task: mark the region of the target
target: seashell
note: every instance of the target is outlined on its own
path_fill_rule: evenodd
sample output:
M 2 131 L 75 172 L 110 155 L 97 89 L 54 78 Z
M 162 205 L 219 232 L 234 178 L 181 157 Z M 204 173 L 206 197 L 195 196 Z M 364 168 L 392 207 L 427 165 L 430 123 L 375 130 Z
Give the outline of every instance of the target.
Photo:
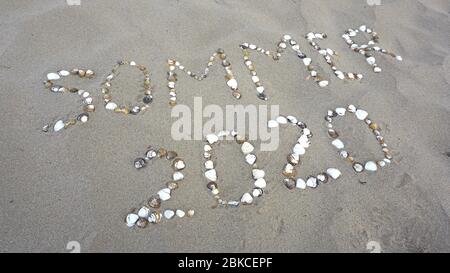
M 346 112 L 346 109 L 344 108 L 336 108 L 335 111 L 339 116 L 344 116 Z
M 171 190 L 169 188 L 165 188 L 161 190 L 157 193 L 159 197 L 162 200 L 160 201 L 165 201 L 170 199 L 171 197 Z
M 287 160 L 290 164 L 294 165 L 294 166 L 299 164 L 300 162 L 300 156 L 298 154 L 292 153 L 287 156 Z
M 271 128 L 275 128 L 279 126 L 279 123 L 277 121 L 273 120 L 269 120 L 268 123 L 268 127 Z
M 245 156 L 245 160 L 249 165 L 253 165 L 256 161 L 257 159 L 256 155 L 250 153 Z
M 52 86 L 50 90 L 55 93 L 62 92 L 64 91 L 63 87 L 58 85 L 54 85 L 56 86 Z
M 327 183 L 328 181 L 328 175 L 325 173 L 320 173 L 322 174 L 318 174 L 317 177 L 316 176 L 318 182 L 323 183 Z
M 377 66 L 376 67 L 375 66 L 373 70 L 375 73 L 379 73 L 383 70 L 379 67 Z
M 302 144 L 299 144 L 299 143 L 295 145 L 293 149 L 293 153 L 296 154 L 300 155 L 304 155 L 306 151 Z
M 168 209 L 164 211 L 164 217 L 167 219 L 172 219 L 175 214 L 176 213 L 172 210 Z
M 63 120 L 58 120 L 54 125 L 53 129 L 56 133 L 57 132 L 64 128 L 65 126 L 65 124 Z
M 341 176 L 341 172 L 338 169 L 334 168 L 328 168 L 326 171 L 327 174 L 332 178 L 336 180 L 337 179 Z
M 50 127 L 50 126 L 51 125 L 47 124 L 43 126 L 42 129 L 43 132 L 48 132 Z
M 383 167 L 387 166 L 386 165 L 386 162 L 382 160 L 378 161 L 377 162 L 378 166 Z
M 145 158 L 136 158 L 134 161 L 134 166 L 136 169 L 140 169 L 144 167 L 146 164 L 145 160 L 143 159 Z
M 241 151 L 245 154 L 246 154 L 246 155 L 250 153 L 254 150 L 254 146 L 248 142 L 244 142 L 241 147 Z
M 329 82 L 325 80 L 321 80 L 323 81 L 319 81 L 319 83 L 318 83 L 320 87 L 323 87 L 321 88 L 328 86 Z
M 259 197 L 263 195 L 263 190 L 259 188 L 254 188 L 256 189 L 253 189 L 252 193 L 253 197 Z
M 239 134 L 235 136 L 235 139 L 238 144 L 243 144 L 247 139 L 247 137 L 243 135 L 239 135 Z
M 166 185 L 170 190 L 176 190 L 179 186 L 177 182 L 171 181 L 169 182 L 167 182 Z
M 317 181 L 316 177 L 310 176 L 309 176 L 306 181 L 306 184 L 308 187 L 315 188 L 317 187 Z
M 265 88 L 262 86 L 258 86 L 257 88 L 256 86 L 256 91 L 260 94 L 264 92 Z
M 310 142 L 308 136 L 306 134 L 302 134 L 304 135 L 301 135 L 297 141 L 302 147 L 307 148 L 310 146 Z
M 63 77 L 71 75 L 70 74 L 70 72 L 66 70 L 61 70 L 57 72 L 59 76 L 63 76 Z
M 296 186 L 296 182 L 291 178 L 285 178 L 283 181 L 284 185 L 290 190 L 294 189 Z
M 116 103 L 112 102 L 108 102 L 105 106 L 106 109 L 109 110 L 114 110 L 118 107 Z
M 298 122 L 297 118 L 293 116 L 288 116 L 286 117 L 289 122 L 295 124 Z
M 84 112 L 94 112 L 95 110 L 95 106 L 92 104 L 88 104 L 84 106 L 83 109 Z
M 136 223 L 136 226 L 140 228 L 146 228 L 148 224 L 148 220 L 144 218 L 140 218 Z
M 253 202 L 253 198 L 251 194 L 249 193 L 244 193 L 242 197 L 241 198 L 241 203 L 245 204 L 243 205 L 251 204 Z
M 282 116 L 278 116 L 276 119 L 276 121 L 280 124 L 287 124 L 288 121 L 286 117 Z
M 174 151 L 168 151 L 166 157 L 166 159 L 171 160 L 177 157 L 177 153 Z
M 150 209 L 148 207 L 144 206 L 140 208 L 138 212 L 138 216 L 142 218 L 148 218 L 150 211 Z
M 234 208 L 239 206 L 240 202 L 238 201 L 234 201 L 232 200 L 227 202 L 227 206 L 232 207 Z
M 137 214 L 131 213 L 126 216 L 126 223 L 128 227 L 130 227 L 134 226 L 139 219 L 139 216 Z
M 364 168 L 366 169 L 364 170 L 375 172 L 373 171 L 377 171 L 377 164 L 375 162 L 371 161 L 367 161 L 365 164 Z
M 219 137 L 225 137 L 230 135 L 230 131 L 229 131 L 223 130 L 225 131 L 221 131 L 216 135 Z
M 89 115 L 87 113 L 83 113 L 77 116 L 77 120 L 83 123 L 87 122 L 89 119 Z
M 160 207 L 161 203 L 161 198 L 160 200 L 159 196 L 155 195 L 153 196 L 149 199 L 148 204 L 149 206 L 156 209 Z
M 296 183 L 296 188 L 302 189 L 306 189 L 306 185 L 307 186 L 305 181 L 303 179 L 299 178 L 297 178 Z
M 151 95 L 147 95 L 143 97 L 143 103 L 148 104 L 149 104 L 153 101 L 153 97 Z
M 217 142 L 219 139 L 217 135 L 213 134 L 208 134 L 206 137 L 206 139 L 209 144 L 213 144 Z
M 356 117 L 360 120 L 363 120 L 367 118 L 368 114 L 369 113 L 364 110 L 360 109 L 358 109 L 358 111 L 357 109 L 355 113 Z
M 210 145 L 206 144 L 204 146 L 204 152 L 208 152 L 212 150 L 212 147 Z
M 311 64 L 312 60 L 311 58 L 304 58 L 302 59 L 305 66 L 309 66 Z
M 255 186 L 262 189 L 266 187 L 266 182 L 264 178 L 260 178 L 256 179 L 256 180 L 254 184 Z
M 217 174 L 215 169 L 210 169 L 212 170 L 207 170 L 204 174 L 207 179 L 211 181 L 217 181 Z
M 160 148 L 159 150 L 158 148 L 157 155 L 160 159 L 161 158 L 165 157 L 167 154 L 167 150 L 163 148 Z M 172 168 L 174 166 L 175 160 L 172 164 Z
M 183 179 L 184 177 L 184 175 L 180 172 L 174 172 L 173 175 L 173 177 L 172 177 L 174 181 L 179 181 Z
M 353 165 L 353 169 L 358 173 L 362 172 L 364 169 L 363 165 L 357 162 L 356 161 Z
M 355 113 L 357 109 L 356 108 L 354 105 L 349 105 L 347 108 L 348 111 L 352 113 Z
M 376 61 L 374 57 L 372 56 L 367 58 L 366 57 L 366 62 L 370 65 L 374 65 Z
M 396 60 L 401 61 L 403 60 L 401 56 L 396 56 L 396 58 L 395 56 Z
M 162 217 L 162 214 L 159 212 L 152 212 L 148 218 L 148 222 L 152 223 L 156 223 L 155 224 L 160 222 Z
M 205 159 L 210 159 L 211 157 L 211 153 L 209 152 L 204 152 L 204 154 L 203 155 Z
M 205 161 L 204 165 L 207 170 L 214 169 L 214 162 L 212 160 L 208 160 L 206 161 Z
M 183 218 L 185 215 L 186 214 L 183 210 L 177 209 L 175 213 L 179 218 Z
M 338 133 L 334 130 L 333 129 L 329 129 L 328 132 L 329 137 L 334 138 L 332 139 L 337 139 L 335 138 L 339 137 Z
M 264 178 L 265 174 L 264 170 L 258 169 L 253 169 L 252 171 L 252 175 L 255 180 L 259 179 L 260 178 Z
M 336 147 L 338 149 L 343 149 L 344 147 L 344 145 L 342 141 L 338 139 L 336 139 L 332 141 L 332 145 Z
M 130 113 L 135 115 L 139 113 L 141 110 L 142 109 L 138 106 L 134 106 L 130 111 Z
M 187 211 L 187 216 L 189 217 L 193 217 L 195 213 L 196 212 L 192 209 L 191 209 Z
M 174 170 L 183 170 L 186 166 L 185 162 L 180 158 L 176 158 L 176 160 L 175 158 L 172 164 L 173 169 L 174 167 Z
M 284 167 L 282 172 L 284 176 L 293 178 L 294 177 L 295 177 L 297 172 L 295 171 L 297 170 L 295 170 L 293 165 L 289 163 L 287 163 Z
M 79 69 L 78 71 L 78 75 L 81 77 L 84 77 L 86 74 L 87 73 L 83 70 Z
M 60 79 L 60 75 L 59 75 L 56 73 L 48 73 L 47 75 L 47 79 L 50 80 L 58 80 Z
M 231 89 L 236 90 L 237 88 L 237 82 L 233 77 L 231 80 L 230 78 L 227 82 L 227 84 Z

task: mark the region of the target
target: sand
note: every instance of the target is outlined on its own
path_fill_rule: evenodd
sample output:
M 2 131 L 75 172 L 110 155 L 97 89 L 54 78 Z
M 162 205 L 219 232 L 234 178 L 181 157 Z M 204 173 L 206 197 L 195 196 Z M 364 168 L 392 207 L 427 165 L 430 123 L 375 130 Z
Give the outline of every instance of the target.
M 382 0 L 380 6 L 368 6 L 365 1 L 113 1 L 81 1 L 81 6 L 68 6 L 65 1 L 40 0 L 36 1 L 1 1 L 0 6 L 0 105 L 1 109 L 0 160 L 0 252 L 70 252 L 65 248 L 70 240 L 80 242 L 82 252 L 367 252 L 367 243 L 376 241 L 384 252 L 450 252 L 449 122 L 450 40 L 449 18 L 450 4 L 445 0 L 398 1 Z M 267 194 L 253 207 L 234 210 L 214 209 L 202 175 L 202 141 L 172 141 L 170 135 L 170 109 L 167 103 L 166 58 L 176 58 L 194 71 L 202 70 L 209 56 L 219 47 L 225 49 L 243 94 L 239 104 L 279 105 L 282 113 L 295 115 L 308 124 L 314 134 L 313 143 L 304 160 L 301 172 L 306 175 L 333 165 L 343 171 L 342 179 L 314 190 L 288 192 L 281 183 L 281 170 L 295 133 L 290 131 L 281 137 L 282 143 L 277 152 L 258 152 L 258 160 L 267 172 Z M 384 135 L 396 158 L 390 166 L 375 174 L 355 174 L 349 165 L 338 157 L 325 134 L 323 119 L 327 109 L 352 103 L 364 107 L 382 126 Z M 187 161 L 186 178 L 168 207 L 193 207 L 196 212 L 195 218 L 175 220 L 141 230 L 126 228 L 123 219 L 129 209 L 137 206 L 150 195 L 160 189 L 169 176 L 169 166 L 161 161 L 138 173 L 131 163 L 149 144 L 175 150 Z M 116 61 L 128 57 L 151 68 L 156 99 L 147 114 L 134 117 L 109 113 L 101 107 L 99 85 Z M 98 74 L 94 80 L 67 80 L 96 94 L 97 110 L 88 123 L 53 136 L 42 133 L 40 128 L 49 120 L 78 109 L 73 96 L 52 94 L 41 86 L 47 72 L 72 67 L 92 68 Z M 306 79 L 307 73 L 293 53 L 289 52 L 277 63 L 261 56 L 254 58 L 260 76 L 271 99 L 266 103 L 256 99 L 254 88 L 243 62 L 239 43 L 250 42 L 272 50 L 285 32 L 292 35 L 330 81 L 330 87 L 322 89 Z M 344 29 L 366 24 L 380 33 L 382 46 L 402 56 L 403 62 L 382 56 L 375 56 L 384 72 L 375 75 L 362 57 L 349 51 L 340 37 Z M 192 108 L 194 96 L 203 96 L 203 104 L 236 104 L 224 83 L 222 67 L 213 66 L 209 77 L 201 83 L 179 74 L 178 100 Z M 250 188 L 250 176 L 235 145 L 222 145 L 218 170 L 224 190 L 232 196 Z M 329 38 L 320 44 L 340 52 L 339 64 L 342 69 L 362 72 L 365 77 L 360 83 L 342 82 L 331 75 L 328 66 L 301 38 L 308 31 L 326 32 Z M 365 127 L 352 118 L 337 122 L 346 142 L 362 161 L 380 156 L 379 148 Z M 113 91 L 119 101 L 132 102 L 141 76 L 134 72 L 124 73 Z

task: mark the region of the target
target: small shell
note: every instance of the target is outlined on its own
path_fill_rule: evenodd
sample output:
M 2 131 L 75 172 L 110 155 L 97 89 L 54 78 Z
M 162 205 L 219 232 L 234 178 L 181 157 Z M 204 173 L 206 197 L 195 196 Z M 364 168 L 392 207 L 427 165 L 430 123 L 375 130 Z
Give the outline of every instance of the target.
M 164 213 L 164 217 L 167 219 L 172 219 L 175 214 L 176 213 L 172 210 L 168 209 L 169 210 L 165 210 Z
M 266 187 L 266 182 L 264 178 L 258 178 L 257 180 L 256 178 L 254 185 L 257 187 L 262 189 Z
M 315 188 L 317 187 L 317 181 L 316 177 L 312 176 L 309 176 L 306 181 L 306 184 L 308 187 Z
M 148 207 L 144 206 L 140 208 L 138 212 L 138 216 L 142 218 L 148 218 L 150 211 L 150 209 Z
M 172 178 L 174 181 L 179 181 L 183 179 L 184 177 L 184 175 L 180 172 L 174 172 Z
M 174 151 L 168 151 L 166 157 L 166 159 L 171 160 L 177 157 L 177 153 Z
M 208 134 L 206 137 L 206 139 L 209 144 L 213 144 L 217 142 L 219 138 L 218 137 L 217 135 L 213 134 Z
M 241 203 L 245 204 L 243 205 L 250 204 L 253 202 L 253 198 L 251 194 L 249 193 L 244 193 L 242 197 L 241 198 Z
M 290 190 L 294 189 L 296 186 L 296 181 L 291 178 L 285 178 L 283 181 L 284 185 Z
M 255 180 L 260 178 L 264 178 L 265 174 L 264 170 L 258 169 L 253 169 L 252 171 L 252 175 Z
M 341 140 L 337 139 L 336 139 L 332 141 L 332 145 L 336 147 L 338 149 L 342 149 L 344 148 L 344 144 Z
M 248 142 L 244 142 L 241 147 L 241 151 L 245 154 L 246 154 L 246 155 L 250 153 L 254 150 L 254 146 Z
M 50 80 L 58 80 L 60 79 L 60 75 L 59 75 L 56 73 L 48 73 L 47 75 L 47 79 Z
M 146 156 L 149 160 L 150 159 L 155 158 L 157 156 L 157 152 L 155 150 L 151 149 L 149 149 L 148 151 L 147 149 Z
M 294 166 L 299 164 L 300 162 L 300 156 L 298 154 L 292 153 L 287 156 L 287 160 L 290 164 L 294 165 Z
M 354 168 L 355 172 L 359 173 L 363 171 L 364 169 L 363 165 L 357 162 L 356 161 L 353 165 L 353 170 Z
M 87 122 L 89 119 L 89 114 L 85 113 L 83 113 L 77 116 L 77 120 L 83 123 Z
M 143 228 L 147 227 L 148 223 L 148 220 L 144 218 L 140 218 L 136 223 L 136 226 L 140 228 Z
M 366 169 L 364 170 L 375 172 L 373 171 L 377 171 L 377 164 L 375 162 L 371 161 L 367 161 L 365 164 L 364 168 Z
M 299 178 L 297 178 L 296 183 L 296 188 L 302 189 L 306 189 L 306 185 L 307 186 L 305 181 L 303 179 Z
M 140 169 L 144 167 L 146 164 L 145 160 L 143 159 L 145 158 L 136 158 L 134 161 L 134 166 L 136 169 Z
M 187 216 L 189 217 L 193 217 L 195 213 L 196 212 L 192 209 L 191 209 L 187 211 Z
M 331 178 L 336 179 L 340 177 L 341 176 L 341 172 L 338 169 L 334 168 L 328 168 L 326 172 L 327 172 L 327 173 Z
M 137 214 L 131 213 L 126 216 L 126 223 L 128 227 L 130 227 L 134 226 L 139 219 L 139 216 Z
M 56 133 L 57 132 L 64 128 L 65 126 L 64 121 L 62 120 L 58 120 L 54 125 L 53 129 Z
M 148 204 L 151 207 L 156 209 L 160 207 L 161 203 L 161 198 L 160 200 L 159 196 L 155 195 L 156 196 L 153 196 L 149 199 Z
M 325 173 L 320 173 L 322 174 L 318 174 L 317 177 L 316 176 L 318 182 L 323 183 L 327 183 L 328 181 L 328 175 Z
M 184 217 L 186 213 L 182 210 L 177 209 L 176 211 L 176 215 L 180 218 L 183 218 Z
M 357 109 L 355 113 L 356 117 L 360 120 L 363 120 L 367 118 L 368 114 L 365 110 L 359 109 L 358 110 Z
M 212 170 L 207 170 L 204 174 L 207 179 L 211 181 L 217 181 L 217 174 L 215 169 L 210 169 Z
M 263 195 L 263 190 L 260 188 L 255 188 L 254 190 L 253 188 L 252 195 L 254 197 L 259 197 Z
M 169 200 L 171 197 L 171 190 L 169 188 L 165 188 L 161 190 L 157 193 L 160 199 L 163 201 Z
M 179 170 L 183 170 L 186 166 L 185 162 L 180 158 L 176 158 L 176 160 L 175 158 L 172 164 L 173 169 L 178 171 Z

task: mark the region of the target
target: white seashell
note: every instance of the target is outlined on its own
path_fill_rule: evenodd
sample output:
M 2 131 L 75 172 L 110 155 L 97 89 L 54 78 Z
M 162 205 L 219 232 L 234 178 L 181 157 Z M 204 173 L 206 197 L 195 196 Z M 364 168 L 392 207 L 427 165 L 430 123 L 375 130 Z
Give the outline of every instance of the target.
M 306 184 L 308 187 L 315 188 L 317 187 L 317 180 L 316 178 L 311 176 L 311 177 L 308 178 L 306 182 Z
M 360 120 L 364 120 L 368 115 L 368 112 L 364 111 L 366 110 L 359 109 L 358 110 L 357 109 L 355 113 L 356 117 Z
M 88 97 L 86 98 L 85 98 L 84 102 L 87 104 L 92 104 L 93 100 L 92 97 Z
M 116 103 L 112 102 L 108 102 L 105 106 L 105 109 L 110 110 L 114 110 L 118 107 Z
M 55 132 L 59 131 L 65 127 L 65 125 L 63 121 L 61 120 L 60 120 L 56 122 L 53 129 Z
M 366 57 L 366 62 L 370 65 L 374 65 L 376 61 L 374 57 L 372 56 L 367 58 Z
M 164 217 L 167 219 L 172 219 L 175 214 L 176 213 L 172 210 L 168 210 L 170 209 L 164 211 Z
M 324 80 L 322 81 L 320 81 L 319 84 L 320 87 L 324 87 L 328 86 L 328 81 Z
M 182 210 L 177 209 L 176 212 L 176 214 L 179 218 L 183 218 L 185 216 L 185 212 Z
M 332 49 L 328 48 L 326 50 L 327 54 L 332 55 L 334 55 L 334 51 Z
M 214 169 L 214 162 L 212 160 L 208 160 L 206 161 L 205 161 L 204 165 L 207 170 Z
M 169 200 L 171 197 L 170 192 L 171 194 L 171 190 L 169 188 L 165 188 L 161 190 L 157 193 L 160 199 L 163 201 Z
M 70 72 L 66 70 L 60 70 L 59 72 L 58 70 L 58 74 L 61 76 L 65 76 L 63 77 L 68 76 L 70 75 Z
M 359 27 L 359 31 L 360 30 L 364 32 L 368 29 L 367 28 L 366 25 L 362 25 Z
M 286 35 L 283 36 L 283 39 L 286 40 L 291 40 L 292 39 L 291 36 L 286 34 Z
M 306 185 L 307 186 L 305 181 L 303 179 L 299 178 L 297 178 L 296 183 L 296 188 L 302 189 L 306 189 Z
M 143 218 L 147 218 L 150 212 L 150 209 L 149 208 L 144 206 L 144 208 L 143 206 L 140 210 L 139 208 L 138 215 L 139 217 Z
M 286 117 L 289 122 L 295 124 L 298 122 L 297 118 L 293 116 L 288 116 Z
M 252 76 L 251 78 L 254 83 L 260 82 L 259 81 L 259 77 L 257 76 Z
M 376 163 L 372 161 L 367 161 L 369 162 L 366 162 L 364 168 L 366 169 L 364 170 L 375 172 L 373 171 L 377 171 L 377 167 Z
M 276 118 L 276 121 L 280 124 L 286 124 L 288 122 L 286 118 L 284 116 L 280 116 Z
M 264 91 L 264 87 L 262 86 L 258 86 L 256 89 L 258 93 L 263 93 Z
M 215 169 L 210 169 L 212 170 L 207 170 L 204 174 L 207 179 L 211 181 L 217 181 L 217 174 Z
M 377 66 L 378 67 L 374 67 L 373 71 L 376 73 L 379 73 L 383 70 L 381 68 Z
M 252 193 L 253 197 L 258 197 L 262 196 L 263 192 L 261 189 L 257 188 L 256 188 L 254 189 L 253 189 Z
M 185 162 L 184 161 L 180 159 L 181 160 L 176 160 L 174 163 L 174 168 L 177 170 L 181 170 L 185 168 L 186 166 Z
M 296 154 L 300 155 L 304 155 L 306 151 L 304 147 L 302 146 L 304 145 L 302 145 L 298 143 L 298 144 L 295 145 L 293 149 L 293 152 Z
M 356 107 L 353 105 L 349 105 L 347 109 L 349 112 L 354 113 L 356 112 Z
M 233 78 L 227 81 L 227 85 L 232 89 L 237 89 L 237 81 Z
M 396 60 L 401 61 L 403 60 L 401 56 L 396 56 L 396 58 L 395 56 Z
M 264 170 L 258 169 L 253 169 L 252 171 L 252 175 L 255 180 L 260 178 L 264 178 L 265 174 Z
M 60 75 L 59 75 L 56 73 L 48 73 L 47 75 L 47 79 L 50 80 L 56 80 L 60 79 Z
M 344 116 L 346 112 L 346 109 L 344 108 L 336 108 L 335 111 L 339 116 Z
M 204 151 L 207 152 L 211 151 L 212 149 L 212 147 L 210 145 L 206 144 L 204 146 Z
M 137 214 L 131 213 L 127 215 L 126 219 L 126 223 L 128 227 L 131 227 L 135 225 L 139 218 L 139 216 Z
M 129 65 L 132 66 L 136 66 L 136 62 L 134 61 L 130 61 Z
M 345 76 L 343 72 L 341 71 L 335 71 L 336 76 L 340 79 L 343 80 L 345 79 Z
M 230 132 L 225 130 L 226 131 L 221 131 L 216 135 L 219 137 L 225 137 L 230 135 Z
M 332 141 L 332 145 L 336 147 L 338 149 L 342 149 L 344 148 L 344 144 L 341 140 L 337 139 L 336 139 Z
M 257 180 L 256 178 L 254 185 L 259 188 L 265 188 L 267 184 L 266 183 L 265 179 L 263 178 L 258 178 Z
M 248 153 L 250 154 L 248 154 L 245 156 L 245 160 L 249 165 L 253 165 L 256 161 L 257 159 L 256 155 L 252 154 Z
M 206 137 L 206 139 L 209 144 L 213 144 L 217 142 L 219 139 L 217 135 L 213 134 L 208 134 Z
M 279 123 L 277 121 L 273 120 L 269 120 L 268 123 L 268 127 L 271 128 L 275 128 L 279 126 Z
M 184 175 L 180 172 L 174 172 L 173 175 L 173 180 L 175 181 L 179 181 L 183 179 L 184 177 Z
M 241 146 L 241 150 L 244 154 L 248 154 L 252 152 L 254 150 L 254 146 L 248 142 L 244 142 Z
M 341 176 L 341 172 L 338 169 L 334 168 L 328 168 L 326 171 L 329 176 L 334 179 L 336 179 L 340 177 Z
M 310 59 L 312 58 L 304 58 L 303 61 L 304 65 L 306 66 L 310 65 L 312 60 Z
M 250 193 L 246 193 L 242 196 L 241 201 L 244 204 L 251 204 L 253 202 L 253 198 Z

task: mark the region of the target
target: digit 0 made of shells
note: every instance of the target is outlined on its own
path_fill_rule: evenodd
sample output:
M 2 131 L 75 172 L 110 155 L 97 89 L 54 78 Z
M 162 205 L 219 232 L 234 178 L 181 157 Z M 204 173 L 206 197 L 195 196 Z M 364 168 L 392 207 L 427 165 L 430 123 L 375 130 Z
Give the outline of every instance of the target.
M 235 131 L 222 131 L 216 134 L 210 134 L 206 136 L 206 142 L 204 146 L 204 152 L 203 156 L 205 160 L 204 165 L 205 170 L 204 175 L 208 179 L 207 188 L 214 197 L 216 202 L 213 208 L 219 207 L 237 207 L 241 205 L 249 205 L 254 203 L 255 199 L 260 197 L 263 195 L 266 182 L 264 178 L 265 174 L 264 170 L 260 169 L 256 164 L 257 158 L 254 152 L 254 146 L 248 141 L 246 136 L 240 135 Z M 240 145 L 241 151 L 244 156 L 246 162 L 251 168 L 251 175 L 254 186 L 252 190 L 243 194 L 239 198 L 235 199 L 226 200 L 222 198 L 220 189 L 217 183 L 218 179 L 218 175 L 216 169 L 217 158 L 213 152 L 213 148 L 215 145 L 229 136 L 232 136 L 235 142 Z
M 308 57 L 300 50 L 300 46 L 298 44 L 291 36 L 286 34 L 282 37 L 280 42 L 278 42 L 276 50 L 273 52 L 262 48 L 254 44 L 248 43 L 242 43 L 240 46 L 243 52 L 244 63 L 249 71 L 253 82 L 256 88 L 257 93 L 257 97 L 262 100 L 267 100 L 266 90 L 259 78 L 255 68 L 254 62 L 250 58 L 250 51 L 255 51 L 264 55 L 270 58 L 275 61 L 278 61 L 286 49 L 290 46 L 291 48 L 297 55 L 302 61 L 306 68 L 309 74 L 308 78 L 310 77 L 321 87 L 326 87 L 330 83 L 322 78 L 312 64 L 312 59 Z
M 370 28 L 365 25 L 361 25 L 359 28 L 346 30 L 342 37 L 347 44 L 351 50 L 364 56 L 368 64 L 372 67 L 374 72 L 378 73 L 383 70 L 377 65 L 376 60 L 372 53 L 377 52 L 388 55 L 394 58 L 398 61 L 403 61 L 402 57 L 386 50 L 380 47 L 375 45 L 379 42 L 379 37 L 377 33 Z M 355 37 L 360 33 L 368 33 L 371 37 L 367 44 L 358 44 L 354 41 L 354 37 Z
M 67 118 L 62 118 L 58 119 L 54 122 L 48 123 L 41 129 L 45 132 L 58 132 L 69 127 L 78 123 L 86 123 L 89 119 L 89 113 L 95 111 L 95 106 L 93 105 L 93 101 L 92 97 L 90 93 L 82 89 L 66 87 L 62 85 L 55 84 L 55 80 L 56 81 L 69 76 L 70 75 L 75 75 L 81 78 L 85 78 L 89 79 L 93 78 L 95 74 L 92 70 L 88 69 L 87 70 L 75 68 L 69 71 L 64 69 L 56 72 L 52 72 L 47 74 L 47 79 L 48 80 L 44 81 L 44 86 L 52 92 L 55 93 L 68 93 L 77 94 L 81 99 L 82 105 L 83 105 L 81 113 L 76 114 L 72 117 L 68 117 L 71 116 L 66 114 Z
M 168 81 L 167 85 L 169 89 L 169 105 L 174 107 L 177 103 L 176 83 L 178 79 L 177 75 L 176 70 L 182 71 L 192 78 L 196 80 L 201 81 L 207 77 L 209 73 L 209 69 L 213 64 L 215 60 L 220 61 L 226 73 L 225 78 L 227 86 L 231 89 L 231 95 L 236 99 L 240 99 L 241 94 L 238 88 L 238 84 L 233 74 L 231 64 L 227 59 L 227 55 L 225 54 L 224 50 L 219 48 L 210 57 L 205 69 L 202 73 L 195 73 L 185 68 L 179 61 L 171 59 L 168 60 L 168 66 L 167 81 Z
M 332 145 L 338 149 L 340 157 L 351 163 L 355 172 L 360 173 L 364 171 L 373 172 L 377 171 L 379 167 L 384 167 L 388 164 L 390 164 L 393 158 L 381 133 L 381 129 L 379 125 L 371 120 L 367 112 L 353 105 L 349 105 L 348 107 L 339 107 L 333 110 L 329 110 L 325 118 L 328 135 L 332 140 Z M 351 153 L 346 150 L 343 141 L 339 138 L 340 134 L 334 128 L 332 123 L 335 118 L 344 117 L 348 113 L 352 113 L 359 120 L 363 121 L 367 125 L 374 135 L 384 154 L 384 158 L 377 160 L 371 160 L 361 163 L 355 160 Z
M 150 74 L 149 70 L 143 65 L 139 65 L 134 61 L 118 61 L 116 65 L 113 68 L 111 73 L 107 76 L 105 80 L 102 84 L 101 91 L 103 95 L 103 99 L 105 104 L 105 109 L 113 111 L 117 113 L 137 115 L 147 109 L 153 100 L 152 91 L 151 85 Z M 125 65 L 136 68 L 144 74 L 144 80 L 142 86 L 142 94 L 137 96 L 137 102 L 132 105 L 120 105 L 113 101 L 112 94 L 111 95 L 112 82 L 119 74 L 119 70 Z
M 314 175 L 310 175 L 303 179 L 297 176 L 297 169 L 295 169 L 301 165 L 301 157 L 304 155 L 311 144 L 310 139 L 312 138 L 312 134 L 305 123 L 301 122 L 294 116 L 288 115 L 290 116 L 279 116 L 275 119 L 268 122 L 268 128 L 274 128 L 283 126 L 291 126 L 295 127 L 300 131 L 300 135 L 292 150 L 292 152 L 287 155 L 287 162 L 283 168 L 282 173 L 285 178 L 283 179 L 283 183 L 288 189 L 292 190 L 296 188 L 303 190 L 307 188 L 315 188 L 320 184 L 324 184 L 330 181 L 338 179 L 341 175 L 341 171 L 336 168 L 327 168 L 327 170 Z
M 171 199 L 173 192 L 179 187 L 179 183 L 185 178 L 181 171 L 185 169 L 186 165 L 183 159 L 179 158 L 175 151 L 167 151 L 166 149 L 162 148 L 157 149 L 149 146 L 144 156 L 136 158 L 133 163 L 134 167 L 139 170 L 147 166 L 155 159 L 166 159 L 170 164 L 173 170 L 173 172 L 169 180 L 163 188 L 149 198 L 145 204 L 138 209 L 134 209 L 126 216 L 125 220 L 127 227 L 132 227 L 136 226 L 140 228 L 144 228 L 148 226 L 149 223 L 155 224 L 159 223 L 164 219 L 170 220 L 175 217 L 182 218 L 185 216 L 190 217 L 194 216 L 194 210 L 190 209 L 186 211 L 181 209 L 161 209 L 162 203 L 170 199 Z

